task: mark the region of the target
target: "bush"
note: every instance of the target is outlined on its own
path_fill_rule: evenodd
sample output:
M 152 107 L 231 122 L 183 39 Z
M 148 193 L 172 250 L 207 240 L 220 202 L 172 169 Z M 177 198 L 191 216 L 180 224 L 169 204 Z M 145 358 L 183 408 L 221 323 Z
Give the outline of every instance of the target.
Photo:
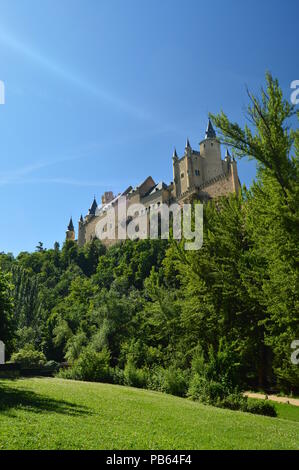
M 272 417 L 276 417 L 277 413 L 274 405 L 269 402 L 265 400 L 249 400 L 240 393 L 236 393 L 229 395 L 221 400 L 218 400 L 215 404 L 215 406 L 222 408 L 250 413 Z
M 77 380 L 97 382 L 105 382 L 110 381 L 110 370 L 109 366 L 110 360 L 110 353 L 106 348 L 99 352 L 94 351 L 91 347 L 86 347 L 82 352 L 79 357 L 74 363 L 70 369 L 63 370 L 59 372 L 59 377 Z
M 204 376 L 200 376 L 199 374 L 195 373 L 191 378 L 189 387 L 188 392 L 188 397 L 194 400 L 198 400 L 203 403 L 215 405 L 219 400 L 223 400 L 225 397 L 229 395 L 229 390 L 221 383 L 211 379 L 209 379 Z
M 185 372 L 180 369 L 176 369 L 176 368 L 172 366 L 167 369 L 163 369 L 162 367 L 157 367 L 149 373 L 148 384 L 149 389 L 155 390 L 182 397 L 186 395 L 188 389 L 189 373 L 188 371 Z
M 146 371 L 142 369 L 137 369 L 134 364 L 131 360 L 129 360 L 126 365 L 124 371 L 124 383 L 125 385 L 134 387 L 139 388 L 146 388 L 148 379 L 147 375 L 147 371 Z
M 266 400 L 247 400 L 245 412 L 262 415 L 273 417 L 277 417 L 277 413 L 274 404 L 273 404 Z
M 247 398 L 245 397 L 240 393 L 235 393 L 231 394 L 222 399 L 217 401 L 216 404 L 217 407 L 228 409 L 236 411 L 246 411 L 247 409 Z
M 118 368 L 120 367 L 116 367 L 114 368 L 110 368 L 110 374 L 111 380 L 113 384 L 123 385 L 125 384 L 124 371 L 125 370 Z
M 164 368 L 158 366 L 156 367 L 150 371 L 148 381 L 148 388 L 152 390 L 163 392 L 164 390 Z
M 222 406 L 219 404 L 227 402 L 227 405 L 233 409 L 239 409 L 238 406 L 241 406 L 241 395 L 239 391 L 239 370 L 240 366 L 237 353 L 234 351 L 233 346 L 228 346 L 223 340 L 216 351 L 211 347 L 205 356 L 202 350 L 198 350 L 194 356 L 192 362 L 192 376 L 188 391 L 188 396 L 194 400 L 199 400 L 204 403 L 216 406 Z
M 19 364 L 24 368 L 32 369 L 37 368 L 43 367 L 46 363 L 46 359 L 45 355 L 41 352 L 34 349 L 34 347 L 29 345 L 20 350 L 12 355 L 11 360 L 12 363 Z
M 174 367 L 170 367 L 164 371 L 164 391 L 169 394 L 182 397 L 186 396 L 188 388 L 188 380 L 187 373 L 185 373 L 180 369 L 175 369 Z

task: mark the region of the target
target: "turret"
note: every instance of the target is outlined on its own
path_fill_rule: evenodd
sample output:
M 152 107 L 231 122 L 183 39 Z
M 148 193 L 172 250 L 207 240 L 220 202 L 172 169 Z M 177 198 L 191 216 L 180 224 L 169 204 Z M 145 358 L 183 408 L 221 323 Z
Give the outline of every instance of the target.
M 85 226 L 84 221 L 82 213 L 81 215 L 78 226 L 78 246 L 82 247 L 85 243 Z
M 187 138 L 185 148 L 185 155 L 189 157 L 190 157 L 192 150 L 189 140 L 189 138 Z
M 174 148 L 173 157 L 172 156 L 173 160 L 178 160 L 178 156 L 177 153 L 176 148 Z
M 72 219 L 72 217 L 71 216 L 70 220 L 66 233 L 66 240 L 75 240 L 75 231 Z
M 89 210 L 88 215 L 90 216 L 94 216 L 96 215 L 96 211 L 98 207 L 98 205 L 95 197 L 94 195 L 94 199 L 92 204 Z
M 230 153 L 228 149 L 226 149 L 225 160 L 226 162 L 230 162 L 231 161 L 231 157 Z
M 217 136 L 210 119 L 209 119 L 205 134 L 205 138 L 200 144 L 200 154 L 203 159 L 203 166 L 204 180 L 208 181 L 218 176 L 223 172 L 221 156 L 221 152 L 220 143 Z
M 208 123 L 205 135 L 205 139 L 215 139 L 216 137 L 216 133 L 214 129 L 210 119 L 208 119 Z

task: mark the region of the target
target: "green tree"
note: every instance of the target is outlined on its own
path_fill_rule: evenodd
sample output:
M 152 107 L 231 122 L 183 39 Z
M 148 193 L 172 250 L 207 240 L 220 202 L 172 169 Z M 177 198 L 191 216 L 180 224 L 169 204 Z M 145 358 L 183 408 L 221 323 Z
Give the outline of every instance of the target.
M 299 130 L 290 130 L 290 119 L 294 114 L 294 108 L 284 98 L 278 83 L 271 75 L 266 74 L 267 88 L 261 91 L 261 97 L 257 97 L 248 92 L 250 103 L 247 114 L 252 127 L 246 126 L 242 129 L 237 123 L 231 123 L 224 112 L 217 116 L 211 116 L 216 126 L 220 129 L 222 141 L 233 148 L 237 156 L 241 158 L 247 157 L 256 159 L 258 166 L 258 179 L 250 191 L 245 224 L 253 242 L 250 259 L 254 259 L 255 269 L 246 280 L 248 291 L 267 313 L 263 322 L 265 329 L 264 344 L 270 346 L 273 357 L 273 369 L 277 380 L 288 387 L 299 387 L 299 371 L 290 362 L 290 343 L 299 336 L 298 307 L 298 280 L 299 215 L 298 211 L 299 195 L 298 183 L 299 155 L 298 147 Z
M 6 349 L 8 354 L 12 351 L 14 332 L 13 306 L 12 289 L 11 278 L 8 274 L 4 274 L 0 268 L 0 338 L 6 345 Z

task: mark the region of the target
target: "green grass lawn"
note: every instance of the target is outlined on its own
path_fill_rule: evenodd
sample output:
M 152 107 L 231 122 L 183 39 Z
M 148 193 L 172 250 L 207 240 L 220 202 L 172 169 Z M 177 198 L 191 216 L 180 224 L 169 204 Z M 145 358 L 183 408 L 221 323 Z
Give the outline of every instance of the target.
M 154 392 L 104 384 L 87 383 L 53 379 L 36 379 L 0 380 L 0 449 L 151 449 L 177 449 L 299 449 L 299 420 L 298 411 L 287 405 L 278 405 L 280 418 L 270 418 L 208 407 L 188 400 Z
M 299 407 L 287 404 L 280 403 L 274 402 L 270 402 L 273 403 L 276 409 L 279 418 L 294 421 L 299 423 Z

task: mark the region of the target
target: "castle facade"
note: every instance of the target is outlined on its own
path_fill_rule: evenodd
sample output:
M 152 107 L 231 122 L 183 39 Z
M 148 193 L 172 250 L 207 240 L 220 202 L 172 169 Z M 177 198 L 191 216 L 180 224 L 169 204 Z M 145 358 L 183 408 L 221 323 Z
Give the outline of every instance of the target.
M 78 245 L 82 246 L 96 237 L 96 227 L 99 221 L 106 216 L 107 210 L 112 206 L 116 206 L 120 196 L 126 196 L 127 206 L 134 204 L 142 204 L 147 212 L 157 208 L 162 204 L 170 205 L 174 203 L 183 204 L 198 200 L 204 202 L 216 198 L 239 192 L 240 186 L 236 160 L 232 158 L 227 150 L 223 161 L 221 157 L 221 146 L 212 125 L 209 119 L 204 139 L 200 142 L 198 151 L 192 148 L 187 138 L 184 155 L 180 158 L 175 150 L 172 158 L 173 164 L 173 182 L 167 184 L 163 182 L 156 183 L 150 175 L 139 185 L 134 188 L 130 186 L 122 193 L 116 196 L 111 192 L 105 192 L 102 198 L 102 205 L 98 206 L 95 198 L 85 218 L 81 215 L 78 230 Z M 75 231 L 72 219 L 71 218 L 66 235 L 66 239 L 75 240 Z M 113 244 L 113 240 L 107 240 L 107 245 Z

